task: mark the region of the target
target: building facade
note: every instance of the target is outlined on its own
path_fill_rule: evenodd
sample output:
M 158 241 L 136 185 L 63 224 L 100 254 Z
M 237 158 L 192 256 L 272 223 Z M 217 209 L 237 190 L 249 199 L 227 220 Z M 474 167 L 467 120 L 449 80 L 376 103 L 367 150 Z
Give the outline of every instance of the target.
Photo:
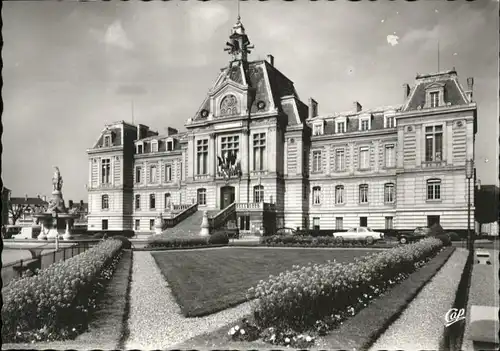
M 311 98 L 305 103 L 299 98 L 292 81 L 276 68 L 273 56 L 269 55 L 267 60 L 249 61 L 250 43 L 239 18 L 227 43 L 231 61 L 221 71 L 215 83 L 194 115 L 187 119 L 185 133 L 171 128 L 160 134 L 143 125 L 134 125 L 121 121 L 106 126 L 93 147 L 88 150 L 89 160 L 89 230 L 132 230 L 136 232 L 152 232 L 155 218 L 161 212 L 165 218 L 197 202 L 199 210 L 218 211 L 235 202 L 239 229 L 244 233 L 260 233 L 273 227 L 344 229 L 354 226 L 367 226 L 378 229 L 407 229 L 439 223 L 447 230 L 467 229 L 467 205 L 465 169 L 466 159 L 474 159 L 474 142 L 477 129 L 477 108 L 472 98 L 473 78 L 468 78 L 465 92 L 455 70 L 417 76 L 413 88 L 405 83 L 400 105 L 364 110 L 359 102 L 354 102 L 352 111 L 319 115 L 317 102 Z

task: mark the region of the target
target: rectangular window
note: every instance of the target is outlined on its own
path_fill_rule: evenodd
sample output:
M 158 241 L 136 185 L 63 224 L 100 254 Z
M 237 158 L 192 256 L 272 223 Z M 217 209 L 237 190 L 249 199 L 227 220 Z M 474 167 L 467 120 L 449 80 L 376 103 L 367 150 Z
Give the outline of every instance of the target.
M 369 148 L 367 147 L 362 147 L 364 148 L 360 148 L 359 154 L 360 156 L 359 165 L 360 169 L 368 169 L 369 167 Z
M 183 177 L 184 172 L 183 171 L 183 164 L 184 163 L 180 162 L 180 180 L 181 180 L 185 179 Z
M 250 230 L 250 216 L 240 216 L 240 230 Z
M 440 200 L 441 198 L 441 190 L 440 192 L 441 182 L 438 180 L 429 180 L 427 183 L 427 200 Z
M 111 136 L 105 136 L 104 139 L 104 147 L 110 147 L 111 145 Z
M 134 227 L 137 232 L 140 228 L 140 221 L 141 220 L 137 219 L 136 218 Z
M 137 183 L 141 183 L 141 176 L 142 168 L 140 167 L 136 167 L 136 171 L 135 182 Z
M 142 154 L 143 152 L 143 145 L 141 144 L 142 145 L 137 145 L 137 152 L 138 154 Z
M 425 128 L 425 159 L 427 162 L 438 161 L 442 161 L 443 136 L 443 128 L 441 124 L 437 126 L 429 126 Z
M 111 170 L 110 163 L 110 159 L 102 159 L 101 162 L 101 183 L 104 184 L 109 184 L 110 182 L 110 168 Z
M 322 168 L 322 152 L 318 150 L 314 151 L 313 152 L 313 172 L 321 172 Z
M 313 230 L 320 230 L 320 218 L 318 217 L 313 217 Z
M 338 204 L 343 204 L 344 202 L 344 186 L 340 185 L 335 187 L 335 203 Z
M 155 219 L 150 219 L 149 223 L 150 222 L 149 228 L 150 226 L 150 230 L 153 230 L 154 228 L 155 223 Z
M 430 95 L 430 104 L 431 108 L 438 107 L 439 105 L 439 92 L 431 92 Z
M 157 169 L 156 165 L 152 165 L 150 168 L 150 183 L 156 183 L 157 181 Z
M 264 201 L 264 187 L 261 185 L 259 185 L 254 187 L 254 201 L 255 203 L 259 203 Z
M 200 205 L 206 205 L 206 189 L 202 188 L 197 190 L 197 203 Z
M 137 194 L 135 196 L 135 208 L 136 210 L 140 209 L 140 196 L 141 195 Z
M 384 185 L 384 202 L 387 203 L 393 203 L 395 200 L 395 188 L 394 184 L 390 183 Z
M 341 172 L 345 170 L 345 155 L 344 150 L 336 150 L 336 161 L 335 159 L 336 165 L 335 164 L 337 172 Z
M 165 209 L 166 209 L 170 208 L 171 204 L 171 197 L 169 193 L 166 193 L 164 196 L 164 203 Z
M 313 126 L 313 135 L 315 136 L 322 135 L 323 133 L 323 126 L 321 124 L 317 124 Z
M 158 152 L 158 142 L 152 142 L 151 145 L 151 152 Z
M 165 168 L 165 182 L 171 182 L 172 180 L 172 166 L 170 165 L 166 165 Z
M 266 133 L 258 133 L 253 135 L 253 150 L 254 154 L 253 155 L 254 159 L 253 160 L 253 167 L 255 171 L 259 171 L 264 170 L 265 161 L 266 139 Z
M 102 209 L 109 209 L 109 196 L 107 195 L 102 195 Z
M 386 120 L 386 128 L 394 128 L 395 126 L 395 117 L 387 117 Z
M 336 125 L 337 129 L 336 133 L 345 133 L 346 131 L 346 123 L 342 121 L 343 122 L 337 122 Z
M 385 164 L 386 168 L 390 168 L 395 167 L 395 146 L 391 144 L 392 145 L 386 145 L 385 148 Z
M 173 142 L 171 141 L 167 141 L 167 151 L 172 151 L 173 149 Z
M 393 229 L 393 217 L 385 217 L 385 229 Z
M 343 230 L 343 217 L 336 217 L 335 225 L 335 229 L 338 230 Z
M 108 221 L 107 219 L 103 219 L 102 222 L 102 230 L 108 230 Z
M 156 208 L 155 195 L 156 194 L 150 194 L 150 209 L 154 209 Z
M 208 139 L 204 139 L 202 140 L 197 140 L 197 174 L 200 175 L 204 175 L 208 174 Z
M 369 120 L 367 119 L 362 119 L 360 122 L 360 130 L 363 131 L 369 130 Z
M 316 205 L 320 205 L 321 203 L 321 187 L 313 187 L 313 204 Z
M 360 227 L 366 227 L 368 226 L 367 217 L 359 217 L 360 219 Z
M 232 136 L 222 137 L 221 140 L 221 146 L 222 158 L 225 159 L 227 158 L 229 154 L 231 154 L 238 158 L 239 150 L 239 136 L 235 135 L 237 136 Z
M 368 203 L 368 186 L 367 184 L 363 184 L 359 186 L 359 202 L 362 203 Z

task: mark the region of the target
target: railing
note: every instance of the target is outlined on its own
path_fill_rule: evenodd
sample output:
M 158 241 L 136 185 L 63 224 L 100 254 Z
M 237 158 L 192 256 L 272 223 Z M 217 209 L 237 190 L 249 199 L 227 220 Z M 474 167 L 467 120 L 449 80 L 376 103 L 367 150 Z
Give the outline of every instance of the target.
M 95 242 L 89 243 L 83 242 L 78 245 L 60 248 L 59 250 L 55 250 L 41 254 L 33 258 L 27 258 L 8 263 L 3 265 L 1 271 L 1 275 L 4 287 L 13 279 L 21 277 L 22 273 L 28 271 L 28 270 L 33 272 L 37 269 L 44 269 L 57 262 L 66 260 L 79 254 L 86 251 L 97 243 Z
M 180 211 L 185 210 L 190 208 L 194 205 L 192 204 L 180 204 L 178 205 L 173 205 L 173 209 L 174 211 L 177 210 L 182 210 Z
M 213 217 L 209 219 L 209 225 L 211 230 L 220 228 L 222 226 L 227 222 L 228 218 L 236 213 L 236 203 L 234 202 L 219 212 Z
M 440 161 L 422 161 L 422 167 L 425 168 L 433 168 L 446 166 L 446 161 L 444 160 Z
M 250 211 L 254 210 L 265 211 L 275 211 L 276 207 L 275 204 L 262 202 L 258 202 L 260 203 L 237 203 L 236 206 L 236 210 Z
M 197 204 L 187 205 L 178 205 L 179 207 L 182 206 L 188 206 L 185 208 L 180 212 L 176 214 L 171 218 L 165 218 L 164 221 L 162 230 L 163 229 L 164 230 L 168 228 L 172 228 L 180 222 L 194 213 L 198 211 L 198 204 L 196 203 Z

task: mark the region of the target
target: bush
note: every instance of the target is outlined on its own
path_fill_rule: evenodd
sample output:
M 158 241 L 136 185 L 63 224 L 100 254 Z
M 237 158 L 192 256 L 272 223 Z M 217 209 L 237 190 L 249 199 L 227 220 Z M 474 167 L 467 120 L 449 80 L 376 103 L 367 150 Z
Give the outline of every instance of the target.
M 104 237 L 104 233 L 95 233 L 93 236 L 93 238 L 98 239 L 102 239 Z
M 442 234 L 445 234 L 445 232 L 441 225 L 438 223 L 436 223 L 430 227 L 430 231 L 428 235 L 428 236 L 435 237 Z
M 112 239 L 115 239 L 121 241 L 122 245 L 122 249 L 131 249 L 132 245 L 131 241 L 127 238 L 123 236 L 117 235 L 118 236 L 113 236 Z
M 213 234 L 208 238 L 208 244 L 213 244 L 211 245 L 218 244 L 228 244 L 229 242 L 229 236 L 227 233 L 223 232 L 217 232 Z
M 76 336 L 78 332 L 86 329 L 90 313 L 95 307 L 95 297 L 103 287 L 103 281 L 110 279 L 117 263 L 121 247 L 121 242 L 116 240 L 107 240 L 68 260 L 58 262 L 41 271 L 37 275 L 20 279 L 12 282 L 3 289 L 2 324 L 2 342 L 9 342 L 63 339 Z
M 259 242 L 264 245 L 275 246 L 294 246 L 317 247 L 354 247 L 367 246 L 366 240 L 347 240 L 343 242 L 336 238 L 331 236 L 304 236 L 300 235 L 296 236 L 283 236 L 273 235 L 275 236 L 262 237 Z
M 450 246 L 451 244 L 451 239 L 449 235 L 445 233 L 444 234 L 440 234 L 435 237 L 435 238 L 440 240 L 442 242 L 443 246 Z
M 249 290 L 249 298 L 257 298 L 257 304 L 254 310 L 254 315 L 257 325 L 262 329 L 273 327 L 283 330 L 289 330 L 302 331 L 314 328 L 317 323 L 330 316 L 351 315 L 355 314 L 355 307 L 366 305 L 372 297 L 377 295 L 400 280 L 404 279 L 411 273 L 436 254 L 443 246 L 442 242 L 434 238 L 428 238 L 416 243 L 398 247 L 356 259 L 354 263 L 344 264 L 332 262 L 301 267 L 295 266 L 293 270 L 282 273 L 278 276 L 271 276 L 268 281 L 261 281 L 256 287 Z
M 455 241 L 461 241 L 462 239 L 457 233 L 453 232 L 448 232 L 450 233 L 447 233 L 449 237 L 452 242 Z

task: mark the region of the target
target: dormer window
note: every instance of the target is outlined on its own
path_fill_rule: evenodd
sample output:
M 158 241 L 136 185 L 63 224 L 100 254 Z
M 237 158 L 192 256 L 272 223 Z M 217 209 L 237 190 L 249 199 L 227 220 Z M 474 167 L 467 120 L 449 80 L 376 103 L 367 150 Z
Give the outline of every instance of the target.
M 158 141 L 152 141 L 151 144 L 151 152 L 158 152 Z
M 136 150 L 138 154 L 142 154 L 144 151 L 144 146 L 142 142 L 141 143 L 136 145 Z
M 317 123 L 313 125 L 313 135 L 315 136 L 319 135 L 323 135 L 324 131 L 324 126 L 322 121 L 321 123 Z
M 104 147 L 108 147 L 112 146 L 112 140 L 111 135 L 107 135 L 105 136 L 104 137 Z
M 346 118 L 342 118 L 340 119 L 336 119 L 335 124 L 335 133 L 339 134 L 344 133 L 346 132 L 347 128 L 347 122 Z
M 360 117 L 359 120 L 359 130 L 362 131 L 366 131 L 371 129 L 371 117 L 369 116 L 365 116 L 367 117 Z
M 166 147 L 167 151 L 172 151 L 173 149 L 173 140 L 169 140 L 167 141 L 167 145 Z
M 446 104 L 444 100 L 444 84 L 440 83 L 434 83 L 426 87 L 426 105 L 424 105 L 428 108 L 434 108 L 446 105 Z

